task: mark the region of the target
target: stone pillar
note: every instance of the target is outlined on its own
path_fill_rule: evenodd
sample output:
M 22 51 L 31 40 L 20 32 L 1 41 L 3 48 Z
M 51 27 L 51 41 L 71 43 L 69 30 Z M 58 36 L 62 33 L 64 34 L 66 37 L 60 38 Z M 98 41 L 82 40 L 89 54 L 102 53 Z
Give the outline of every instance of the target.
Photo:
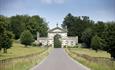
M 40 38 L 39 33 L 39 32 L 37 32 L 37 41 L 39 41 L 39 36 Z

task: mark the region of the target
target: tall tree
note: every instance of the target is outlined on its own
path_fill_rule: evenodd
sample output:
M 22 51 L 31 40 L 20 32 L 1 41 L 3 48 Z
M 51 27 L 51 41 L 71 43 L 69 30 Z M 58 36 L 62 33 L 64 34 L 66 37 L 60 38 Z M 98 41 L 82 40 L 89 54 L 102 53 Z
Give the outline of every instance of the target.
M 115 22 L 109 22 L 105 25 L 107 25 L 107 28 L 105 32 L 104 33 L 104 38 L 106 42 L 106 47 L 103 49 L 107 51 L 111 54 L 111 57 L 115 59 Z
M 12 48 L 12 42 L 13 34 L 7 30 L 7 28 L 8 26 L 6 17 L 2 16 L 0 16 L 0 51 L 3 47 L 4 51 L 4 53 L 7 53 L 7 48 L 8 50 L 11 46 Z
M 91 40 L 91 48 L 95 50 L 96 50 L 96 53 L 103 45 L 103 38 L 102 40 L 99 36 L 95 35 Z
M 98 21 L 95 25 L 94 23 L 93 31 L 95 34 L 96 35 L 97 35 L 102 38 L 103 36 L 104 30 L 105 32 L 106 27 L 105 23 L 101 21 Z
M 10 19 L 10 28 L 9 26 L 10 31 L 12 31 L 15 36 L 15 39 L 19 39 L 19 38 L 21 34 L 24 30 L 25 26 L 24 22 L 22 21 L 23 17 L 22 19 L 23 16 L 17 15 L 16 16 L 12 16 Z
M 12 16 L 10 19 L 10 25 L 9 23 L 10 28 L 9 26 L 10 31 L 12 31 L 15 35 L 15 39 L 19 39 L 20 36 L 23 31 L 27 29 L 31 32 L 35 40 L 37 38 L 37 34 L 35 33 L 39 32 L 40 34 L 40 36 L 47 36 L 47 31 L 48 29 L 47 24 L 44 20 L 44 19 L 37 15 L 32 16 L 24 15 L 15 15 L 17 16 Z
M 91 39 L 93 35 L 92 29 L 91 28 L 87 28 L 82 34 L 81 39 L 86 45 L 87 48 L 90 48 L 91 40 Z
M 47 36 L 47 29 L 48 31 L 47 23 L 40 17 L 36 15 L 34 17 L 33 15 L 27 24 L 26 22 L 26 27 L 29 31 L 30 29 L 30 31 L 35 39 L 37 38 L 37 34 L 35 33 L 39 32 L 41 37 L 42 36 L 44 36 L 42 37 Z
M 12 47 L 13 35 L 11 32 L 7 31 L 4 32 L 2 38 L 3 36 L 2 40 L 3 38 L 2 43 L 2 48 L 4 49 L 4 53 L 7 53 L 7 49 L 11 48 Z
M 82 32 L 87 28 L 91 28 L 93 26 L 94 22 L 95 21 L 90 20 L 89 17 L 85 16 L 80 17 L 82 16 L 73 16 L 70 12 L 64 19 L 62 26 L 63 28 L 67 26 L 68 34 L 68 36 L 77 36 L 80 38 L 78 38 L 80 43 L 81 41 L 82 43 L 81 38 Z

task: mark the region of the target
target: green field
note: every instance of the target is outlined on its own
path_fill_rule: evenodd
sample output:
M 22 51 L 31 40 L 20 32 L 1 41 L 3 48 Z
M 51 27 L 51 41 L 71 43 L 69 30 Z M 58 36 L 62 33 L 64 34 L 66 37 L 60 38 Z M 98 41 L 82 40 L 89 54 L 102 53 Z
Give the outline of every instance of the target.
M 91 49 L 79 48 L 71 48 L 70 50 L 79 54 L 84 54 L 94 57 L 100 57 L 111 58 L 109 53 L 108 53 L 105 51 L 101 51 L 101 50 L 97 52 Z
M 26 47 L 23 45 L 22 44 L 13 42 L 13 47 L 9 49 L 8 48 L 8 53 L 4 53 L 0 52 L 0 70 L 28 70 L 37 64 L 41 61 L 46 57 L 47 57 L 51 49 L 52 48 L 46 48 L 34 47 L 30 46 Z
M 24 45 L 17 43 L 13 43 L 13 47 L 10 48 L 12 49 L 8 49 L 8 53 L 4 53 L 0 52 L 0 60 L 7 59 L 8 58 L 12 58 L 16 57 L 23 56 L 31 54 L 38 53 L 48 48 L 33 47 L 31 46 L 25 47 Z
M 115 70 L 115 61 L 111 60 L 110 54 L 105 51 L 100 51 L 96 52 L 96 51 L 90 49 L 80 48 L 67 48 L 65 49 L 68 54 L 74 59 L 78 61 L 84 65 L 88 67 L 92 70 Z

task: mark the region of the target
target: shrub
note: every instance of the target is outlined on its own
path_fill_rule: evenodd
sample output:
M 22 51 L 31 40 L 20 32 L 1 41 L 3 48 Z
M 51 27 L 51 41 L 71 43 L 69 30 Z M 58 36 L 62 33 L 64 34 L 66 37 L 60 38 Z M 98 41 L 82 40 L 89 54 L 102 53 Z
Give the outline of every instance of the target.
M 24 46 L 31 45 L 34 40 L 32 35 L 30 31 L 28 30 L 24 30 L 26 31 L 23 31 L 20 37 L 21 44 L 22 44 L 26 45 Z
M 40 46 L 42 46 L 42 43 L 37 44 Z
M 78 48 L 80 46 L 76 45 L 74 46 L 72 47 L 74 48 Z
M 33 42 L 32 45 L 32 46 L 36 47 L 34 46 L 38 46 L 39 45 L 35 42 Z
M 103 40 L 99 37 L 96 35 L 92 38 L 91 43 L 91 45 L 92 49 L 96 50 L 97 53 L 98 49 L 100 49 L 103 44 L 102 42 Z

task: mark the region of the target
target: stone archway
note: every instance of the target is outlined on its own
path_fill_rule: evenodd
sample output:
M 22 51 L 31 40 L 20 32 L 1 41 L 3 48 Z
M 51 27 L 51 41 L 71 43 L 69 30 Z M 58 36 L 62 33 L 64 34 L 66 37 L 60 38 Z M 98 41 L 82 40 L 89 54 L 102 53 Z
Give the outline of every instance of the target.
M 54 37 L 54 48 L 61 48 L 62 47 L 61 36 L 62 35 L 56 34 Z

